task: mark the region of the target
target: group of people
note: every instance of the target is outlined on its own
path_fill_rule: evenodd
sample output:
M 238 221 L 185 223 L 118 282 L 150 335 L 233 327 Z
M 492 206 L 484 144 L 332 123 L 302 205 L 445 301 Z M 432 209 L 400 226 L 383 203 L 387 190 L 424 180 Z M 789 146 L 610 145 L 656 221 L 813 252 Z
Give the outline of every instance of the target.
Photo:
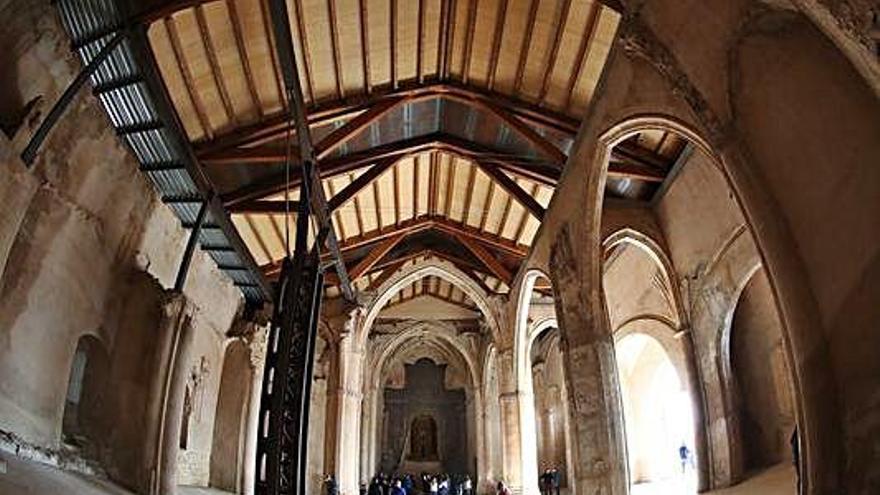
M 416 481 L 410 474 L 389 476 L 383 473 L 379 473 L 370 481 L 369 485 L 361 482 L 360 495 L 414 495 L 418 493 L 426 495 L 474 495 L 473 488 L 473 483 L 469 475 L 450 475 L 446 474 L 434 475 L 423 473 L 420 477 L 418 490 L 416 486 Z M 327 495 L 337 495 L 328 491 Z
M 423 472 L 419 479 L 420 485 L 417 490 L 414 478 L 408 474 L 390 476 L 380 472 L 367 484 L 362 482 L 360 486 L 360 495 L 435 495 L 474 495 L 474 489 L 472 480 L 469 475 L 451 475 L 447 474 L 431 475 Z M 557 468 L 543 470 L 539 477 L 540 487 L 542 495 L 559 495 L 561 483 L 561 474 Z M 328 475 L 324 481 L 324 495 L 338 495 L 338 485 L 333 475 Z M 511 495 L 510 490 L 502 481 L 498 481 L 496 488 L 496 495 Z
M 539 476 L 539 484 L 542 495 L 559 495 L 562 481 L 562 476 L 560 472 L 557 468 L 546 468 Z

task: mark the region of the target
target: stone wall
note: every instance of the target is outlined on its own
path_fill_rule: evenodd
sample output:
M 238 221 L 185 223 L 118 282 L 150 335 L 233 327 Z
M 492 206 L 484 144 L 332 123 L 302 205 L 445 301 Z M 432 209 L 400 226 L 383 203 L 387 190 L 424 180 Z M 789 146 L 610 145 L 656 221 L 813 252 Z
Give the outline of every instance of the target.
M 880 474 L 869 453 L 876 451 L 880 416 L 877 398 L 878 361 L 872 354 L 880 342 L 874 329 L 880 317 L 876 284 L 880 255 L 876 225 L 880 194 L 880 169 L 872 165 L 880 159 L 880 119 L 876 55 L 868 58 L 842 41 L 848 35 L 840 25 L 819 20 L 814 2 L 792 2 L 793 9 L 778 9 L 765 3 L 745 0 L 721 3 L 660 1 L 623 3 L 625 14 L 596 99 L 583 124 L 567 168 L 539 232 L 527 268 L 551 269 L 555 260 L 569 260 L 562 270 L 550 272 L 556 287 L 562 281 L 580 288 L 558 291 L 562 299 L 580 300 L 580 304 L 558 303 L 561 331 L 566 339 L 579 334 L 591 339 L 602 322 L 576 316 L 576 306 L 593 311 L 601 294 L 599 274 L 601 232 L 599 211 L 608 147 L 641 128 L 661 126 L 680 131 L 706 151 L 714 154 L 753 239 L 754 250 L 748 249 L 749 237 L 738 234 L 726 243 L 727 255 L 743 258 L 754 252 L 768 274 L 791 364 L 803 442 L 806 493 L 873 493 L 880 487 Z M 601 388 L 614 388 L 601 358 L 594 358 L 586 368 L 579 337 L 566 357 L 569 377 L 583 375 Z M 720 306 L 708 299 L 692 301 L 704 316 L 695 315 L 693 324 L 716 326 L 718 337 L 725 326 Z M 602 484 L 616 476 L 619 453 L 614 445 L 595 444 L 584 452 L 609 463 L 610 469 L 597 476 Z M 748 265 L 743 261 L 715 264 L 714 281 L 725 284 L 740 274 L 723 272 L 727 267 Z M 711 471 L 712 482 L 730 483 L 732 472 Z M 594 212 L 584 216 L 573 200 L 580 204 L 597 205 Z M 705 362 L 699 368 L 723 372 L 718 362 Z M 583 351 L 584 355 L 605 345 L 595 339 Z M 594 419 L 580 413 L 575 402 L 574 421 Z M 577 248 L 583 258 L 572 261 L 566 252 Z M 707 389 L 707 417 L 715 408 Z M 723 425 L 707 418 L 710 433 Z M 590 404 L 613 415 L 614 406 Z M 593 430 L 580 432 L 587 439 Z
M 743 291 L 733 316 L 731 334 L 731 366 L 737 387 L 737 405 L 741 420 L 741 428 L 745 454 L 745 469 L 758 469 L 782 462 L 789 462 L 791 458 L 790 438 L 795 428 L 795 420 L 791 392 L 791 378 L 783 346 L 781 328 L 765 272 L 759 269 L 748 283 Z
M 81 91 L 42 147 L 34 166 L 29 169 L 17 158 L 44 113 L 54 103 L 79 66 L 71 54 L 68 41 L 49 2 L 10 1 L 2 5 L 9 32 L 18 40 L 5 54 L 12 69 L 0 75 L 2 93 L 24 103 L 40 95 L 40 105 L 33 106 L 10 140 L 0 135 L 0 204 L 5 205 L 0 220 L 0 430 L 14 433 L 21 442 L 56 451 L 61 448 L 61 425 L 71 363 L 80 336 L 94 334 L 110 355 L 108 390 L 100 420 L 106 435 L 97 449 L 102 468 L 124 485 L 143 491 L 151 482 L 150 464 L 156 455 L 147 425 L 159 417 L 153 393 L 155 381 L 164 376 L 168 362 L 161 362 L 162 336 L 157 333 L 188 235 L 172 212 L 164 206 L 108 123 L 95 98 L 86 90 Z M 186 453 L 182 481 L 206 483 L 224 340 L 243 303 L 239 292 L 206 254 L 196 250 L 184 293 L 189 303 L 195 342 L 190 369 L 206 369 L 202 380 L 203 410 L 191 433 L 195 450 Z

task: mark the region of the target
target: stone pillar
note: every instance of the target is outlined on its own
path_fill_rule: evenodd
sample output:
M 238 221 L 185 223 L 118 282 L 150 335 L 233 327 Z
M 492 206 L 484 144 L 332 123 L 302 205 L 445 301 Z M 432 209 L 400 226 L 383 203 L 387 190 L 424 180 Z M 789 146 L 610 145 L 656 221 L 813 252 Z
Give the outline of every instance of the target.
M 241 492 L 245 495 L 253 495 L 256 475 L 256 451 L 259 426 L 259 418 L 263 372 L 265 365 L 268 327 L 260 327 L 254 333 L 250 341 L 250 356 L 251 380 L 246 415 L 242 478 L 242 488 Z
M 690 329 L 685 328 L 678 333 L 682 347 L 687 369 L 687 387 L 691 394 L 694 423 L 695 444 L 697 460 L 699 491 L 709 490 L 711 477 L 710 470 L 712 453 L 708 437 L 706 414 L 705 396 L 703 392 L 692 333 Z
M 339 343 L 339 371 L 337 391 L 337 432 L 335 450 L 335 469 L 341 495 L 355 495 L 359 494 L 360 464 L 358 457 L 360 453 L 362 390 L 364 352 L 355 331 L 358 319 L 355 315 L 346 323 L 346 330 L 341 336 Z
M 360 452 L 360 472 L 362 476 L 368 476 L 375 468 L 374 462 L 375 458 L 375 433 L 376 415 L 378 406 L 377 401 L 378 395 L 376 390 L 372 387 L 368 386 L 363 395 L 362 402 L 362 412 Z
M 551 249 L 550 272 L 556 297 L 556 311 L 561 337 L 560 341 L 566 378 L 568 384 L 570 424 L 572 428 L 573 464 L 575 468 L 572 489 L 577 493 L 604 494 L 625 494 L 628 490 L 622 408 L 612 336 L 601 281 L 601 257 L 597 248 L 575 250 L 568 226 L 564 226 L 558 233 Z
M 181 322 L 185 300 L 181 294 L 168 293 L 167 298 L 161 306 L 162 317 L 161 322 L 155 333 L 156 345 L 156 352 L 151 366 L 154 371 L 147 403 L 148 412 L 145 416 L 148 420 L 144 426 L 146 443 L 144 443 L 142 453 L 144 478 L 137 482 L 138 490 L 152 495 L 158 493 L 166 406 L 171 372 L 179 331 L 178 327 Z
M 502 479 L 514 494 L 521 494 L 526 486 L 524 478 L 523 466 L 525 465 L 523 453 L 523 424 L 521 410 L 524 400 L 518 387 L 514 369 L 514 354 L 512 349 L 506 349 L 498 352 L 497 368 L 499 380 L 499 412 L 501 424 L 502 443 Z M 534 415 L 531 421 L 534 425 Z
M 177 466 L 183 407 L 187 375 L 189 370 L 194 339 L 193 329 L 191 323 L 192 316 L 185 296 L 176 293 L 166 304 L 163 325 L 170 326 L 171 347 L 169 357 L 169 371 L 166 376 L 162 401 L 157 458 L 157 472 L 151 492 L 156 495 L 175 495 L 177 490 Z
M 539 467 L 538 462 L 538 452 L 537 433 L 538 423 L 536 414 L 534 389 L 531 382 L 531 371 L 529 371 L 529 380 L 517 392 L 517 397 L 519 412 L 520 431 L 521 481 L 521 494 L 526 495 L 538 495 L 540 491 L 538 476 Z

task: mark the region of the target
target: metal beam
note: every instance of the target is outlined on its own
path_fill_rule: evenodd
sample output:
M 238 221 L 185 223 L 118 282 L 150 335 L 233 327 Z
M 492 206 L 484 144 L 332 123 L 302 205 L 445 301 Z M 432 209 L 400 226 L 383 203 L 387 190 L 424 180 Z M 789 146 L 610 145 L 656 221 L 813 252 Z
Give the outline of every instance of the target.
M 184 287 L 193 255 L 198 242 L 199 236 L 207 214 L 208 206 L 208 201 L 202 201 L 196 219 L 195 223 L 191 230 L 190 234 L 176 277 L 174 288 L 175 292 L 183 292 Z
M 272 300 L 272 292 L 269 285 L 231 220 L 212 183 L 199 163 L 191 145 L 186 138 L 183 126 L 176 113 L 159 71 L 157 63 L 150 49 L 145 26 L 137 26 L 128 30 L 128 44 L 148 91 L 154 98 L 153 102 L 163 124 L 170 130 L 169 135 L 173 138 L 172 144 L 184 159 L 182 164 L 203 198 L 208 198 L 208 211 L 221 230 L 258 284 L 265 300 Z
M 21 154 L 22 161 L 28 166 L 32 164 L 36 157 L 37 152 L 51 130 L 61 117 L 79 91 L 89 78 L 103 63 L 107 58 L 117 47 L 124 37 L 124 32 L 117 32 L 104 46 L 86 66 L 82 68 L 74 79 L 70 83 L 42 121 Z
M 317 221 L 319 230 L 326 234 L 325 243 L 334 260 L 334 266 L 340 281 L 340 288 L 345 298 L 350 301 L 356 299 L 339 249 L 323 189 L 316 167 L 317 161 L 307 121 L 304 99 L 294 53 L 292 37 L 286 0 L 269 0 L 270 16 L 275 37 L 274 43 L 285 85 L 287 106 L 293 122 L 299 147 L 302 182 L 300 186 L 304 198 L 311 204 L 311 210 Z

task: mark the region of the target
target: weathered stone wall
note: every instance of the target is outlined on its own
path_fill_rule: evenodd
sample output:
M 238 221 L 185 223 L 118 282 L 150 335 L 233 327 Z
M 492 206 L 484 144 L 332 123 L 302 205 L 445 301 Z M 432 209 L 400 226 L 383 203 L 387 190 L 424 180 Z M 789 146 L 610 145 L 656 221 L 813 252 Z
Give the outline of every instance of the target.
M 160 416 L 152 390 L 168 364 L 161 361 L 162 336 L 157 334 L 165 298 L 173 282 L 188 234 L 171 211 L 160 202 L 127 149 L 120 143 L 95 99 L 83 89 L 45 142 L 33 167 L 28 169 L 17 157 L 37 124 L 80 66 L 70 53 L 68 41 L 49 2 L 11 1 L 1 6 L 7 26 L 3 33 L 24 33 L 5 55 L 14 69 L 0 75 L 3 96 L 18 92 L 22 102 L 42 94 L 43 106 L 34 107 L 11 141 L 0 135 L 0 246 L 0 429 L 16 434 L 24 442 L 51 449 L 60 448 L 61 423 L 71 363 L 78 339 L 85 334 L 95 335 L 108 350 L 111 365 L 103 420 L 106 436 L 98 454 L 103 466 L 113 478 L 130 487 L 141 490 L 151 483 L 150 461 L 157 453 L 150 450 L 147 424 Z M 210 370 L 204 383 L 205 410 L 193 437 L 199 450 L 192 460 L 198 474 L 186 479 L 206 482 L 224 334 L 234 322 L 242 301 L 238 291 L 206 254 L 196 251 L 184 294 L 191 303 L 195 343 L 192 368 L 205 356 Z
M 745 468 L 749 470 L 761 468 L 782 462 L 789 462 L 791 458 L 790 438 L 795 428 L 795 420 L 790 385 L 791 379 L 783 346 L 781 328 L 766 275 L 763 270 L 758 270 L 748 283 L 742 293 L 733 316 L 731 334 L 731 366 L 737 387 L 737 408 L 740 416 Z
M 656 0 L 648 2 L 624 2 L 631 10 L 624 17 L 617 45 L 613 48 L 597 98 L 585 120 L 569 164 L 539 232 L 530 262 L 534 268 L 544 268 L 568 248 L 561 241 L 567 236 L 584 259 L 552 275 L 581 288 L 580 305 L 560 304 L 560 326 L 565 339 L 598 323 L 566 318 L 564 314 L 597 307 L 601 233 L 598 210 L 587 215 L 572 203 L 600 205 L 605 155 L 611 143 L 644 126 L 662 124 L 679 129 L 720 158 L 721 170 L 742 210 L 777 302 L 791 363 L 804 445 L 805 484 L 809 493 L 870 493 L 877 491 L 880 475 L 870 453 L 876 451 L 880 416 L 876 392 L 879 362 L 870 351 L 880 345 L 877 334 L 879 288 L 869 283 L 880 270 L 880 232 L 876 229 L 880 192 L 880 169 L 872 165 L 880 160 L 880 112 L 876 89 L 878 81 L 863 69 L 867 61 L 840 47 L 834 26 L 822 22 L 816 29 L 814 11 L 804 2 L 794 3 L 808 15 L 789 10 L 777 11 L 763 3 L 742 0 L 724 3 Z M 613 464 L 616 450 L 595 444 L 594 454 Z M 577 376 L 582 364 L 567 356 L 569 376 Z M 608 380 L 601 366 L 593 367 L 592 380 Z M 562 298 L 579 297 L 559 289 Z M 594 410 L 615 411 L 601 403 Z M 729 249 L 739 250 L 735 240 Z

